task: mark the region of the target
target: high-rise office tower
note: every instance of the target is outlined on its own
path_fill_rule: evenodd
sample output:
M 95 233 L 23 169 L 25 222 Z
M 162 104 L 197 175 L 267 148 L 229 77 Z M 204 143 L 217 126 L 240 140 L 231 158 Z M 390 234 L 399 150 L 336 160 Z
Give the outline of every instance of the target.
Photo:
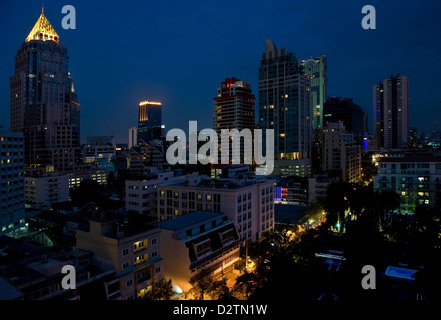
M 374 113 L 382 112 L 383 116 L 378 118 L 384 122 L 382 123 L 383 133 L 381 133 L 381 122 L 375 124 L 374 132 L 376 135 L 376 140 L 380 141 L 384 141 L 384 145 L 379 147 L 390 149 L 407 147 L 409 140 L 409 83 L 408 78 L 404 75 L 394 74 L 384 80 L 381 84 L 374 86 Z M 378 102 L 382 97 L 382 104 Z M 378 109 L 377 104 L 382 107 Z M 377 90 L 381 92 L 377 95 Z
M 213 99 L 213 128 L 217 133 L 219 137 L 218 143 L 221 144 L 220 135 L 223 128 L 229 130 L 236 129 L 240 131 L 244 129 L 249 129 L 252 135 L 255 127 L 255 97 L 249 84 L 233 77 L 234 78 L 226 78 L 217 91 L 217 97 Z M 251 145 L 253 141 L 240 140 L 241 150 L 244 150 L 244 143 L 248 143 Z M 253 159 L 246 159 L 241 151 L 240 159 L 244 161 L 246 160 L 251 162 Z M 230 143 L 230 149 L 233 146 Z M 232 151 L 230 150 L 230 157 Z
M 143 101 L 139 103 L 138 133 L 138 144 L 142 140 L 148 144 L 151 140 L 160 140 L 162 136 L 162 117 L 161 113 L 162 103 L 158 102 L 148 101 Z
M 267 39 L 265 53 L 264 51 L 259 69 L 259 126 L 263 129 L 274 129 L 274 156 L 274 174 L 286 175 L 307 176 L 311 173 L 311 153 L 312 137 L 310 91 L 310 79 L 301 72 L 295 54 L 284 49 L 277 49 L 273 42 Z
M 10 123 L 11 131 L 24 133 L 25 143 L 25 161 L 27 165 L 33 164 L 54 165 L 56 170 L 63 171 L 72 169 L 77 161 L 81 157 L 80 140 L 80 108 L 68 67 L 68 61 L 67 48 L 59 42 L 59 37 L 42 11 L 36 23 L 24 42 L 17 51 L 15 59 L 15 74 L 10 77 L 11 101 Z
M 327 93 L 327 64 L 326 55 L 321 55 L 323 56 L 318 57 L 300 61 L 299 65 L 303 71 L 306 76 L 311 79 L 311 120 L 313 129 L 321 129 L 323 126 L 323 108 L 326 101 Z
M 367 133 L 367 114 L 359 105 L 354 103 L 352 98 L 339 97 L 328 98 L 324 106 L 324 125 L 327 123 L 335 123 L 342 122 L 346 131 L 354 133 L 354 142 L 360 145 L 363 145 L 364 137 Z

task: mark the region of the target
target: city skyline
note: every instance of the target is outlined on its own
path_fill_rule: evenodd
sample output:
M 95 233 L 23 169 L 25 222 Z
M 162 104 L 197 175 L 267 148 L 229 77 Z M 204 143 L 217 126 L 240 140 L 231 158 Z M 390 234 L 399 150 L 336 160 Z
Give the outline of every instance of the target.
M 299 3 L 287 0 L 258 0 L 219 4 L 212 0 L 185 2 L 79 2 L 17 3 L 0 4 L 2 35 L 0 91 L 0 300 L 144 300 L 169 300 L 180 305 L 160 314 L 216 315 L 208 306 L 185 307 L 185 300 L 216 302 L 218 314 L 254 315 L 259 305 L 273 317 L 280 304 L 294 311 L 308 302 L 378 303 L 405 301 L 441 302 L 441 177 L 441 100 L 439 76 L 441 44 L 432 40 L 439 38 L 441 5 L 427 1 L 416 8 L 406 2 L 373 0 L 369 5 L 348 0 L 330 4 L 322 0 Z M 241 307 L 230 314 L 225 306 Z
M 212 98 L 220 82 L 227 77 L 235 77 L 249 83 L 253 92 L 257 92 L 259 62 L 267 37 L 279 46 L 295 53 L 299 60 L 326 55 L 328 67 L 328 96 L 350 97 L 368 113 L 369 132 L 373 133 L 372 85 L 394 73 L 406 74 L 409 79 L 410 111 L 410 127 L 418 127 L 419 133 L 428 125 L 432 131 L 434 121 L 441 120 L 437 79 L 427 81 L 426 72 L 413 62 L 418 53 L 435 70 L 440 64 L 435 57 L 441 46 L 435 43 L 426 46 L 439 21 L 430 18 L 440 7 L 434 2 L 421 3 L 416 9 L 405 3 L 398 8 L 393 0 L 386 4 L 374 1 L 377 12 L 377 30 L 365 30 L 361 28 L 361 4 L 342 1 L 331 6 L 321 3 L 314 18 L 320 18 L 321 23 L 310 25 L 313 17 L 307 13 L 308 6 L 303 4 L 294 7 L 289 3 L 281 1 L 272 4 L 264 2 L 238 4 L 236 12 L 217 6 L 215 2 L 195 2 L 185 10 L 177 3 L 151 5 L 137 4 L 135 10 L 118 6 L 116 2 L 86 4 L 74 1 L 77 17 L 77 30 L 64 30 L 61 26 L 62 4 L 50 0 L 44 4 L 46 15 L 63 42 L 69 49 L 70 69 L 82 107 L 81 128 L 81 143 L 89 136 L 108 135 L 107 122 L 118 143 L 128 143 L 128 129 L 136 125 L 138 102 L 146 99 L 162 102 L 165 132 L 172 128 L 186 128 L 187 121 L 196 120 L 204 127 L 211 127 Z M 0 124 L 9 129 L 9 109 L 10 99 L 9 78 L 13 73 L 13 62 L 16 50 L 23 42 L 40 14 L 41 2 L 27 3 L 25 12 L 19 4 L 1 4 L 2 8 L 15 18 L 4 17 L 1 27 L 10 29 L 4 42 L 5 48 L 0 57 L 3 72 L 0 82 Z M 216 32 L 238 19 L 240 37 L 233 29 L 227 46 L 217 46 L 223 38 L 217 39 Z M 279 18 L 271 25 L 264 17 L 298 18 L 289 23 Z M 398 29 L 395 24 L 403 19 L 410 22 Z M 252 18 L 242 12 L 251 5 Z M 332 8 L 332 17 L 325 13 Z M 421 12 L 428 15 L 422 20 Z

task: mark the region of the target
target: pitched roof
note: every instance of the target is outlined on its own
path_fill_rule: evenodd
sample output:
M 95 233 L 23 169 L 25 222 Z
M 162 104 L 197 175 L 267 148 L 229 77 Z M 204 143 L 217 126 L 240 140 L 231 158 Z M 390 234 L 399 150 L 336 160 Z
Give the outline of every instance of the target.
M 42 7 L 42 11 L 40 16 L 29 34 L 26 39 L 26 43 L 32 40 L 52 40 L 58 43 L 59 43 L 59 37 L 55 30 L 52 26 L 47 18 L 44 14 L 44 10 Z

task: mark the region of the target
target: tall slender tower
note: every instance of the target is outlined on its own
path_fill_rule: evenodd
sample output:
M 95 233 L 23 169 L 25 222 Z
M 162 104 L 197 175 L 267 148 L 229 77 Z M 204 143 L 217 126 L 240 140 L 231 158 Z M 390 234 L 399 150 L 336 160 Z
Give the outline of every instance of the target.
M 69 71 L 67 49 L 64 45 L 60 44 L 58 35 L 42 11 L 36 23 L 24 42 L 17 51 L 15 59 L 15 74 L 10 77 L 11 101 L 10 124 L 12 132 L 23 132 L 25 140 L 25 165 L 35 164 L 52 165 L 58 170 L 65 171 L 72 169 L 81 156 L 80 141 L 80 108 Z
M 380 149 L 384 148 L 384 106 L 383 95 L 384 91 L 383 86 L 383 81 L 373 86 L 373 113 L 374 117 L 373 130 L 375 141 L 375 148 Z
M 129 129 L 129 136 L 128 147 L 129 149 L 138 144 L 137 139 L 138 133 L 138 129 L 135 127 L 133 127 Z
M 383 80 L 384 96 L 383 95 L 384 103 L 384 140 L 385 148 L 400 148 L 408 146 L 409 128 L 409 91 L 408 87 L 409 85 L 408 78 L 403 75 L 395 74 Z
M 324 103 L 326 102 L 327 90 L 327 64 L 326 55 L 321 55 L 323 56 L 318 57 L 300 61 L 299 65 L 302 69 L 304 74 L 311 79 L 311 120 L 313 129 L 321 129 L 323 126 L 323 113 Z
M 311 172 L 311 155 L 312 141 L 310 87 L 310 79 L 301 72 L 297 59 L 294 54 L 283 49 L 277 49 L 273 42 L 267 39 L 265 52 L 262 57 L 259 69 L 259 126 L 263 129 L 274 129 L 275 174 L 285 175 L 308 176 Z
M 409 79 L 404 75 L 394 74 L 385 79 L 380 83 L 374 86 L 373 96 L 374 102 L 374 118 L 375 116 L 374 131 L 376 138 L 377 148 L 383 148 L 391 149 L 407 147 L 409 140 Z

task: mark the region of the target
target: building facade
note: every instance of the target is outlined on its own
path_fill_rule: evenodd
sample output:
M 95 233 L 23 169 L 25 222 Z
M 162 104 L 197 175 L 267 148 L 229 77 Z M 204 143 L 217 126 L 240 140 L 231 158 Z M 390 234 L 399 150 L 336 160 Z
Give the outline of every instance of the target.
M 138 129 L 135 127 L 133 127 L 129 129 L 129 136 L 128 149 L 129 149 L 137 145 L 138 143 L 138 139 L 137 141 L 138 135 Z
M 26 204 L 32 208 L 45 210 L 50 208 L 53 203 L 63 202 L 69 200 L 69 180 L 68 175 L 53 171 L 53 166 L 47 166 L 43 168 L 26 168 L 25 187 Z
M 172 280 L 174 285 L 179 287 L 183 292 L 188 292 L 201 277 L 209 276 L 213 280 L 224 278 L 227 274 L 233 270 L 235 264 L 239 261 L 240 249 L 240 240 L 233 223 L 226 214 L 215 212 L 197 211 L 176 218 L 158 223 L 158 225 L 161 229 L 161 241 L 162 253 L 165 263 L 165 277 Z
M 407 147 L 409 139 L 409 81 L 407 76 L 395 74 L 383 81 L 384 117 L 384 147 L 390 149 Z
M 264 129 L 274 129 L 274 143 L 275 163 L 274 174 L 285 176 L 289 175 L 306 176 L 310 175 L 312 163 L 311 158 L 312 138 L 311 115 L 311 80 L 301 72 L 296 56 L 285 49 L 277 49 L 273 42 L 267 39 L 265 52 L 263 54 L 259 69 L 259 128 Z
M 406 75 L 394 74 L 373 86 L 374 112 L 374 131 L 377 149 L 385 148 L 390 149 L 404 148 L 408 146 L 409 140 L 409 81 Z
M 139 214 L 145 214 L 153 217 L 158 218 L 157 202 L 157 185 L 175 181 L 185 180 L 187 176 L 177 175 L 172 171 L 167 171 L 165 172 L 153 172 L 147 176 L 144 176 L 137 179 L 127 179 L 125 182 L 125 190 L 126 200 L 125 207 L 128 212 L 135 212 Z
M 209 179 L 203 176 L 188 176 L 185 181 L 161 184 L 157 186 L 158 196 L 158 216 L 161 221 L 171 219 L 196 211 L 207 211 L 224 212 L 235 224 L 239 235 L 242 241 L 254 241 L 260 239 L 265 231 L 273 230 L 274 226 L 274 180 L 222 179 Z
M 437 156 L 399 156 L 395 157 L 385 157 L 380 159 L 378 165 L 377 174 L 374 178 L 374 190 L 380 191 L 389 190 L 393 190 L 401 196 L 400 212 L 406 214 L 413 214 L 417 205 L 420 205 L 432 207 L 441 205 L 440 201 L 441 191 L 441 157 Z
M 104 169 L 92 166 L 91 164 L 85 164 L 75 168 L 75 170 L 68 172 L 69 182 L 69 188 L 74 188 L 79 187 L 82 181 L 87 180 L 92 180 L 96 182 L 101 185 L 107 185 L 107 171 Z
M 384 97 L 383 81 L 373 86 L 373 116 L 374 114 L 373 130 L 375 142 L 375 149 L 379 150 L 384 148 L 384 100 L 383 95 Z
M 324 108 L 324 125 L 327 123 L 336 123 L 341 122 L 345 126 L 345 130 L 354 134 L 354 142 L 363 146 L 364 138 L 368 131 L 367 122 L 367 113 L 358 105 L 354 103 L 352 98 L 337 97 L 327 98 Z
M 42 12 L 30 33 L 18 50 L 15 59 L 15 74 L 10 77 L 11 101 L 10 123 L 11 131 L 23 133 L 25 138 L 25 164 L 55 165 L 56 170 L 63 171 L 70 170 L 80 158 L 80 107 L 69 71 L 67 48 L 61 44 L 58 35 Z
M 220 159 L 221 145 L 221 139 L 220 139 L 222 130 L 231 130 L 236 129 L 240 131 L 244 129 L 250 130 L 252 135 L 255 127 L 255 97 L 249 84 L 233 77 L 225 79 L 217 90 L 217 97 L 213 99 L 213 129 L 218 133 L 219 155 Z M 251 145 L 253 144 L 253 140 L 246 140 L 239 137 L 237 139 L 241 139 L 240 144 L 241 150 L 244 150 L 244 144 Z M 239 157 L 241 162 L 252 164 L 252 158 L 245 159 L 245 155 L 242 151 Z M 231 163 L 232 147 L 232 143 L 230 143 L 229 148 L 230 161 Z M 234 134 L 232 134 L 232 139 L 235 140 Z
M 333 123 L 325 124 L 323 131 L 323 171 L 340 172 L 341 180 L 349 182 L 359 182 L 361 178 L 361 146 L 354 142 L 354 137 L 353 133 L 346 132 L 343 123 Z
M 108 299 L 113 300 L 132 300 L 143 297 L 163 276 L 164 272 L 164 262 L 161 256 L 161 240 L 160 229 L 152 226 L 148 227 L 139 223 L 134 223 L 130 221 L 121 221 L 103 216 L 90 220 L 89 230 L 77 230 L 76 234 L 77 248 L 92 251 L 95 257 L 105 265 L 109 263 L 113 266 L 116 278 L 113 282 L 107 284 Z
M 1 184 L 0 193 L 0 235 L 6 234 L 24 226 L 26 217 L 25 206 L 25 192 L 24 185 L 25 174 L 24 169 L 25 165 L 24 160 L 24 139 L 23 134 L 11 132 L 0 128 L 0 186 Z
M 303 73 L 309 78 L 311 79 L 311 111 L 312 129 L 321 129 L 323 126 L 323 113 L 324 103 L 326 102 L 327 94 L 327 60 L 325 55 L 322 56 L 305 60 L 299 61 L 299 66 L 303 69 Z
M 148 144 L 151 140 L 160 140 L 162 136 L 162 102 L 146 101 L 148 100 L 139 102 L 138 132 L 138 143 L 141 139 Z

